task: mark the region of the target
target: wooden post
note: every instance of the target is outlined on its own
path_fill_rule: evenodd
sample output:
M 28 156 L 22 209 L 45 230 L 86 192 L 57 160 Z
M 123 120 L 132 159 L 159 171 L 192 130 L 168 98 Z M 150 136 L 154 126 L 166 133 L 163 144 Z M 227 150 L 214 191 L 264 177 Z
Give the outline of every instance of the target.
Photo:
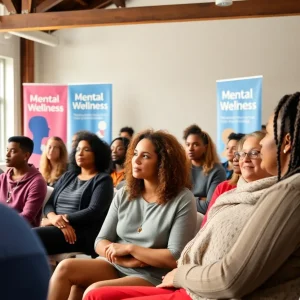
M 20 103 L 21 113 L 21 131 L 23 135 L 24 133 L 24 129 L 23 108 L 23 83 L 34 83 L 34 42 L 26 39 L 21 38 L 20 41 L 20 50 L 21 76 L 21 99 Z

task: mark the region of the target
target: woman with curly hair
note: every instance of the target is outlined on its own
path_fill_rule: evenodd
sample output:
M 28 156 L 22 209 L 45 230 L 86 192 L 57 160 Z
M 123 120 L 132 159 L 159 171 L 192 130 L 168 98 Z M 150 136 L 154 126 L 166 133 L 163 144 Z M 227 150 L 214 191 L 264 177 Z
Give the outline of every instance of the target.
M 46 146 L 41 157 L 40 166 L 39 170 L 42 175 L 47 183 L 48 186 L 54 187 L 58 180 L 67 169 L 67 165 L 68 155 L 66 147 L 62 139 L 55 136 L 48 139 Z
M 68 259 L 61 262 L 55 271 L 50 282 L 49 300 L 81 299 L 84 291 L 103 286 L 117 286 L 122 285 L 133 286 L 154 286 L 160 283 L 163 275 L 176 266 L 176 261 L 187 242 L 193 238 L 196 228 L 196 206 L 193 194 L 189 191 L 190 185 L 189 167 L 184 150 L 175 137 L 163 131 L 152 131 L 148 130 L 139 134 L 134 138 L 129 147 L 125 164 L 126 180 L 126 186 L 117 192 L 101 230 L 95 242 L 95 250 L 102 258 L 97 260 Z
M 109 167 L 111 163 L 111 154 L 109 146 L 94 134 L 87 132 L 83 132 L 78 134 L 75 148 L 72 151 L 70 163 L 73 171 L 69 171 L 62 175 L 58 181 L 51 196 L 45 206 L 43 213 L 45 217 L 42 220 L 41 227 L 34 229 L 39 236 L 46 250 L 49 255 L 62 253 L 77 252 L 83 252 L 90 255 L 95 255 L 93 247 L 94 241 L 104 221 L 113 197 L 113 188 L 112 179 L 106 171 Z
M 205 214 L 209 205 L 213 193 L 218 184 L 226 180 L 226 174 L 225 170 L 220 163 L 215 146 L 210 136 L 198 126 L 194 124 L 184 130 L 184 139 L 188 158 L 190 159 L 192 164 L 191 173 L 193 184 L 192 192 L 196 198 L 197 208 L 198 212 Z

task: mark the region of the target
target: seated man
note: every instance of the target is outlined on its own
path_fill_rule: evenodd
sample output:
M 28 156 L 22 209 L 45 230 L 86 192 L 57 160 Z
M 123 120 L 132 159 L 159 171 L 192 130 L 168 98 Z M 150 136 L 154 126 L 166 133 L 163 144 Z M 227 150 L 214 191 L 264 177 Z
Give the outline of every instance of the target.
M 13 300 L 17 299 L 44 300 L 47 298 L 48 285 L 50 277 L 50 271 L 45 251 L 38 239 L 23 219 L 18 216 L 13 210 L 0 204 L 0 287 L 1 299 L 8 299 Z
M 24 217 L 33 227 L 39 226 L 43 202 L 46 194 L 47 188 L 46 183 L 39 171 L 33 166 L 28 164 L 28 160 L 32 154 L 33 148 L 33 142 L 30 138 L 22 136 L 15 136 L 8 139 L 8 142 L 6 158 L 6 165 L 8 169 L 6 172 L 0 175 L 0 202 L 4 203 L 18 211 L 20 215 Z
M 119 184 L 123 181 L 125 180 L 124 164 L 125 162 L 127 149 L 130 143 L 129 139 L 121 137 L 117 137 L 117 138 L 113 140 L 110 146 L 111 148 L 112 160 L 113 166 L 112 164 L 111 176 L 113 180 L 114 189 L 115 188 L 119 189 Z M 120 184 L 123 186 L 124 182 L 123 184 Z
M 119 137 L 120 135 L 120 137 L 124 137 L 130 140 L 131 140 L 134 134 L 134 132 L 133 128 L 129 127 L 124 127 L 120 129 Z

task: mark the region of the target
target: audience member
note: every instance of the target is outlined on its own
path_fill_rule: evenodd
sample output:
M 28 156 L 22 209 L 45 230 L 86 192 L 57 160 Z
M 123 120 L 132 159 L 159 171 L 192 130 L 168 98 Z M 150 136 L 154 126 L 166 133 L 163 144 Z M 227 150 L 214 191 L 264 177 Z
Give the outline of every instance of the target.
M 79 134 L 89 133 L 91 132 L 86 130 L 82 130 L 77 132 L 72 136 L 71 144 L 71 148 L 68 160 L 70 162 L 72 160 L 73 150 L 76 149 L 77 145 L 77 138 Z M 72 167 L 75 167 L 75 172 L 77 168 L 77 165 L 73 166 L 73 164 L 68 163 L 67 166 L 67 170 L 70 171 L 74 171 L 74 168 Z
M 41 240 L 48 254 L 53 254 L 73 252 L 83 252 L 87 254 L 94 255 L 93 244 L 107 214 L 113 195 L 113 187 L 111 177 L 104 171 L 108 169 L 111 162 L 111 155 L 109 146 L 92 133 L 84 132 L 77 135 L 77 144 L 72 153 L 71 162 L 74 171 L 65 172 L 59 179 L 49 200 L 44 207 L 44 212 L 45 218 L 42 219 L 41 227 L 35 229 Z
M 66 170 L 67 166 L 68 156 L 67 150 L 65 145 L 61 138 L 57 137 L 52 137 L 48 139 L 48 140 L 45 148 L 41 157 L 40 164 L 40 171 L 48 185 L 54 187 L 57 181 Z
M 103 299 L 108 295 L 113 299 L 133 298 L 139 291 L 139 299 L 147 299 L 140 296 L 149 295 L 170 294 L 169 297 L 165 295 L 163 299 L 201 299 L 205 298 L 214 299 L 279 299 L 298 299 L 300 295 L 300 276 L 299 261 L 300 230 L 299 221 L 300 207 L 299 203 L 300 191 L 300 92 L 291 95 L 284 96 L 276 107 L 275 112 L 270 118 L 266 128 L 267 134 L 261 142 L 261 153 L 262 165 L 270 174 L 277 175 L 279 181 L 264 192 L 260 197 L 251 214 L 246 218 L 247 222 L 235 243 L 231 239 L 231 235 L 236 235 L 236 230 L 240 231 L 239 227 L 229 227 L 230 234 L 222 236 L 222 231 L 219 232 L 219 244 L 215 250 L 220 249 L 227 239 L 231 240 L 231 246 L 219 256 L 207 251 L 207 243 L 202 249 L 200 243 L 203 238 L 205 227 L 201 230 L 193 241 L 185 248 L 179 261 L 178 267 L 164 277 L 163 284 L 159 285 L 164 289 L 154 288 L 144 292 L 139 288 L 115 287 L 113 292 L 108 288 L 101 290 L 91 291 L 84 300 Z M 245 220 L 246 215 L 241 211 L 240 215 L 232 214 L 231 219 Z M 161 296 L 151 296 L 152 300 L 161 299 Z M 217 215 L 210 213 L 209 217 L 217 219 Z M 225 223 L 219 223 L 218 228 L 225 226 Z M 256 183 L 245 183 L 245 187 Z M 173 287 L 186 289 L 174 290 Z M 207 258 L 202 252 L 207 252 Z
M 227 180 L 220 183 L 216 188 L 212 196 L 206 213 L 202 221 L 201 227 L 203 227 L 207 220 L 207 216 L 209 211 L 216 201 L 220 195 L 233 189 L 236 188 L 238 181 L 240 185 L 241 184 L 245 183 L 245 181 L 242 177 L 241 174 L 241 169 L 239 163 L 239 152 L 240 150 L 241 152 L 244 141 L 244 137 L 238 142 L 237 147 L 237 151 L 234 152 L 233 163 L 233 171 L 234 171 L 233 175 L 230 180 Z
M 113 178 L 113 184 L 116 188 L 118 184 L 125 179 L 124 164 L 126 158 L 126 154 L 128 146 L 130 141 L 126 138 L 118 137 L 112 141 L 111 146 L 112 157 L 113 167 L 111 174 L 112 180 Z
M 205 214 L 214 191 L 217 185 L 225 180 L 226 180 L 226 174 L 224 169 L 220 163 L 217 154 L 215 146 L 210 136 L 196 125 L 192 125 L 185 129 L 183 139 L 184 137 L 188 158 L 191 160 L 192 166 L 191 172 L 193 184 L 192 191 L 196 198 L 197 208 L 198 212 Z
M 125 165 L 127 186 L 118 191 L 113 201 L 106 219 L 95 243 L 96 252 L 100 255 L 101 259 L 92 260 L 70 259 L 62 261 L 56 269 L 51 279 L 48 300 L 60 299 L 61 300 L 68 299 L 72 285 L 76 285 L 76 289 L 72 288 L 72 293 L 77 292 L 71 295 L 69 299 L 79 299 L 86 288 L 91 285 L 90 289 L 101 286 L 110 285 L 131 285 L 154 286 L 160 283 L 162 275 L 176 266 L 176 262 L 185 244 L 194 237 L 196 226 L 196 206 L 194 196 L 188 189 L 190 185 L 189 167 L 184 150 L 175 137 L 162 131 L 145 131 L 136 136 L 129 146 Z
M 233 162 L 234 152 L 236 151 L 238 142 L 244 135 L 245 134 L 237 133 L 231 133 L 228 137 L 228 141 L 226 147 L 226 153 L 227 161 L 223 163 L 222 164 L 226 172 L 226 179 L 228 180 L 232 177 L 233 173 Z
M 124 127 L 120 129 L 120 134 L 119 132 L 120 137 L 124 137 L 130 140 L 131 140 L 134 134 L 134 132 L 133 128 L 129 127 Z
M 11 209 L 0 204 L 0 283 L 1 299 L 9 299 L 13 300 L 18 299 L 43 300 L 47 298 L 48 287 L 50 276 L 50 271 L 45 252 L 37 237 L 32 232 L 28 224 Z
M 33 142 L 30 138 L 22 136 L 13 136 L 8 139 L 8 143 L 6 157 L 6 165 L 8 169 L 6 172 L 0 175 L 0 202 L 4 203 L 13 208 L 34 227 L 39 226 L 43 202 L 46 195 L 47 188 L 44 179 L 37 169 L 33 166 L 28 164 L 28 160 L 32 154 L 33 148 Z
M 220 198 L 219 196 L 227 191 L 231 190 L 237 186 L 236 190 L 232 191 L 234 193 L 238 193 L 241 191 L 247 191 L 247 188 L 241 187 L 243 184 L 259 180 L 263 178 L 269 177 L 270 175 L 266 170 L 261 167 L 261 160 L 260 153 L 261 147 L 259 143 L 264 137 L 266 134 L 260 131 L 257 131 L 247 135 L 242 139 L 242 143 L 240 145 L 241 150 L 239 152 L 235 152 L 235 158 L 239 163 L 239 167 L 237 171 L 240 172 L 241 176 L 239 181 L 234 182 L 234 184 L 230 183 L 232 180 L 221 182 L 217 187 L 213 195 L 207 211 L 205 216 L 202 222 L 202 227 L 206 222 L 209 211 L 216 201 L 218 202 Z M 233 176 L 239 180 L 239 175 Z M 242 197 L 245 195 L 243 193 Z M 253 192 L 253 189 L 250 190 Z
M 77 132 L 72 136 L 71 145 L 71 152 L 74 149 L 76 149 L 78 140 L 77 141 L 78 135 L 88 133 L 90 133 L 90 131 L 85 130 L 81 130 Z

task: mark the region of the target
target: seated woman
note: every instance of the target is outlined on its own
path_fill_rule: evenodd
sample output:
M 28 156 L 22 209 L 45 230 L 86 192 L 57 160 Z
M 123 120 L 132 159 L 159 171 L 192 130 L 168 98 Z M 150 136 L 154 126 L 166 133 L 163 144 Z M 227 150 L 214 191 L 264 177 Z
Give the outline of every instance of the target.
M 118 137 L 112 141 L 111 146 L 110 144 L 112 155 L 113 169 L 111 173 L 111 176 L 113 180 L 113 184 L 116 188 L 125 178 L 124 165 L 123 165 L 125 161 L 127 149 L 130 142 L 127 138 L 122 137 Z
M 209 211 L 214 204 L 218 198 L 218 197 L 224 193 L 237 187 L 237 184 L 241 185 L 242 184 L 246 182 L 241 175 L 242 175 L 241 169 L 239 163 L 239 158 L 240 158 L 239 154 L 242 149 L 244 143 L 245 137 L 244 137 L 239 140 L 236 150 L 234 153 L 232 166 L 234 172 L 230 180 L 226 180 L 226 181 L 220 183 L 216 188 L 213 194 L 206 213 L 202 221 L 201 227 L 203 227 L 207 220 L 207 216 Z M 263 136 L 260 137 L 263 138 Z
M 73 164 L 73 171 L 66 172 L 58 181 L 50 198 L 44 208 L 44 212 L 45 218 L 42 219 L 41 227 L 35 229 L 45 247 L 46 250 L 49 255 L 53 254 L 73 252 L 83 252 L 90 255 L 95 255 L 93 247 L 94 241 L 104 221 L 113 197 L 113 187 L 111 177 L 105 172 L 111 164 L 111 153 L 108 145 L 100 139 L 94 134 L 85 132 L 77 135 L 77 146 L 73 150 L 70 164 Z
M 232 176 L 234 172 L 233 167 L 233 163 L 234 153 L 236 152 L 238 143 L 244 136 L 244 134 L 240 133 L 236 133 L 232 132 L 228 137 L 228 141 L 226 147 L 226 153 L 227 161 L 223 163 L 222 164 L 226 172 L 226 178 L 227 180 L 231 179 Z
M 47 183 L 48 186 L 54 187 L 56 183 L 63 173 L 66 171 L 67 167 L 68 153 L 65 145 L 61 138 L 57 137 L 52 137 L 48 139 L 48 140 L 45 148 L 41 157 L 39 170 L 42 175 Z
M 183 137 L 185 141 L 186 149 L 187 154 L 192 164 L 192 168 L 191 172 L 193 184 L 192 192 L 196 198 L 197 208 L 198 212 L 205 214 L 209 205 L 213 193 L 218 184 L 226 179 L 226 174 L 224 169 L 220 163 L 218 157 L 215 146 L 209 135 L 203 131 L 196 125 L 192 125 L 185 129 Z
M 184 150 L 175 137 L 163 131 L 146 131 L 135 136 L 129 147 L 125 166 L 126 174 L 126 186 L 117 192 L 105 221 L 95 243 L 96 252 L 103 258 L 94 260 L 74 259 L 68 259 L 61 262 L 56 269 L 51 279 L 48 300 L 81 299 L 83 292 L 88 286 L 93 285 L 89 288 L 110 285 L 127 285 L 154 286 L 161 283 L 161 277 L 176 266 L 176 261 L 187 242 L 193 238 L 196 228 L 196 203 L 190 188 L 189 166 Z M 72 295 L 70 292 L 72 286 Z
M 300 298 L 300 228 L 299 224 L 300 202 L 300 92 L 291 95 L 287 95 L 282 98 L 268 122 L 265 137 L 260 143 L 262 147 L 260 154 L 262 161 L 262 166 L 271 174 L 276 175 L 277 183 L 264 191 L 250 214 L 245 214 L 243 210 L 235 211 L 234 207 L 224 207 L 224 213 L 228 208 L 231 212 L 231 219 L 245 220 L 247 223 L 228 227 L 228 235 L 224 235 L 224 229 L 219 231 L 227 224 L 224 219 L 213 236 L 217 235 L 219 239 L 219 246 L 224 250 L 201 248 L 206 226 L 200 231 L 193 241 L 188 244 L 182 254 L 177 268 L 165 276 L 161 288 L 142 290 L 138 288 L 116 287 L 113 292 L 108 288 L 92 291 L 83 300 L 106 299 L 120 299 L 129 298 L 154 300 L 159 299 L 172 299 L 237 299 L 257 300 L 262 299 L 295 300 Z M 227 249 L 223 248 L 225 243 L 231 240 L 231 234 L 238 235 Z M 210 212 L 207 225 L 217 219 L 217 215 Z M 252 154 L 241 152 L 241 160 Z M 152 298 L 142 297 L 150 294 Z M 246 184 L 244 186 L 255 184 L 255 182 Z M 245 163 L 244 168 L 250 168 Z M 170 288 L 180 288 L 176 290 Z

